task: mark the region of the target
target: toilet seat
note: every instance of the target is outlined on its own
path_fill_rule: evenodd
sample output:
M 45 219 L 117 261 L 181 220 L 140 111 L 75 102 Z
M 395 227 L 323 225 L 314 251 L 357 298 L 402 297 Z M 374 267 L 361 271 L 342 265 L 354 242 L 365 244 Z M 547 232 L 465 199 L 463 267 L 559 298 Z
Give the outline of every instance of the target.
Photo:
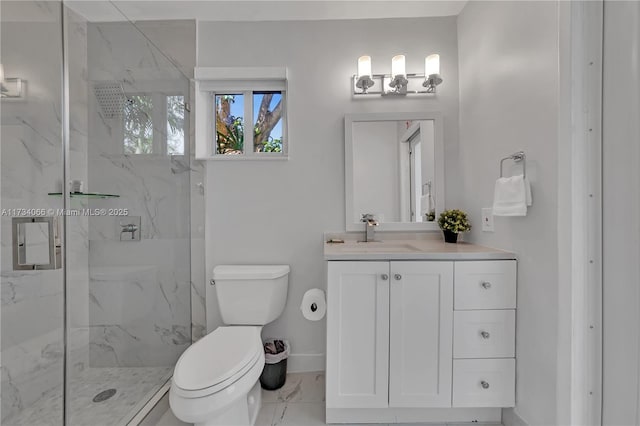
M 262 370 L 263 366 L 261 362 L 263 350 L 260 335 L 260 327 L 250 326 L 235 326 L 231 327 L 220 327 L 190 346 L 182 355 L 176 365 L 173 377 L 173 382 L 176 393 L 186 398 L 198 398 L 207 396 L 225 389 L 243 377 L 249 371 L 256 367 Z

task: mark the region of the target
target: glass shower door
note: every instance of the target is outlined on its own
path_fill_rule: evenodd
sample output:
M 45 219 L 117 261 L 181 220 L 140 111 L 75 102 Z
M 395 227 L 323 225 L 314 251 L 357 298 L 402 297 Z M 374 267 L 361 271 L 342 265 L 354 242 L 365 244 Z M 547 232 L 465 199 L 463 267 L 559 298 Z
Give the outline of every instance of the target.
M 131 22 L 111 2 L 9 1 L 0 2 L 2 85 L 0 144 L 0 169 L 1 345 L 2 425 L 125 425 L 169 379 L 179 356 L 191 343 L 190 208 L 192 157 L 189 140 L 189 77 L 181 70 L 194 68 L 196 55 L 184 47 L 195 46 L 195 22 Z M 62 123 L 64 104 L 68 104 L 69 128 Z M 68 71 L 68 84 L 63 85 L 63 70 Z
M 67 381 L 67 425 L 105 425 L 126 424 L 167 381 L 180 354 L 191 344 L 190 215 L 190 163 L 188 98 L 190 80 L 173 64 L 184 59 L 184 47 L 196 42 L 181 35 L 194 33 L 186 22 L 130 22 L 111 2 L 65 2 L 65 22 L 67 35 L 70 109 L 70 180 L 82 188 L 70 197 L 70 209 L 81 213 L 67 217 L 67 312 L 68 316 Z M 88 6 L 109 12 L 110 22 L 98 20 L 93 9 L 82 8 Z M 180 64 L 192 69 L 194 64 Z
M 47 194 L 63 190 L 63 150 L 61 117 L 62 95 L 62 38 L 61 3 L 57 1 L 2 1 L 0 34 L 1 52 L 0 61 L 4 70 L 2 81 L 0 144 L 0 206 L 1 308 L 1 364 L 2 425 L 61 425 L 63 420 L 64 358 L 64 281 L 60 260 L 61 224 L 57 215 L 63 206 L 62 198 Z

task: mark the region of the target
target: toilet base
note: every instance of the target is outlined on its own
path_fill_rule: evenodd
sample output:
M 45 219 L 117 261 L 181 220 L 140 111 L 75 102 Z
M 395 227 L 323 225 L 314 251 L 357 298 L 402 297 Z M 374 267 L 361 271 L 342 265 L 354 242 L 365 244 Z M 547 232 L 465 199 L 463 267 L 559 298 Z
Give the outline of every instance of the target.
M 206 422 L 198 423 L 194 423 L 194 426 L 218 426 L 222 425 L 235 426 L 254 426 L 259 411 L 261 407 L 261 387 L 258 380 L 249 392 L 245 398 L 241 398 L 228 407 L 229 408 L 217 416 L 207 420 Z

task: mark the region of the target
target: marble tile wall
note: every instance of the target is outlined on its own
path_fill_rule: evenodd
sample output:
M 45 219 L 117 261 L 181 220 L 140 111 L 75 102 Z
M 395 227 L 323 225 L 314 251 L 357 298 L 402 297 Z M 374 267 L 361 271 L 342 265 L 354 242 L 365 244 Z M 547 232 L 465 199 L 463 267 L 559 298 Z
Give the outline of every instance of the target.
M 132 367 L 173 365 L 178 357 L 191 342 L 190 321 L 189 242 L 187 238 L 177 239 L 144 239 L 139 242 L 123 242 L 111 240 L 91 241 L 90 262 L 90 367 Z

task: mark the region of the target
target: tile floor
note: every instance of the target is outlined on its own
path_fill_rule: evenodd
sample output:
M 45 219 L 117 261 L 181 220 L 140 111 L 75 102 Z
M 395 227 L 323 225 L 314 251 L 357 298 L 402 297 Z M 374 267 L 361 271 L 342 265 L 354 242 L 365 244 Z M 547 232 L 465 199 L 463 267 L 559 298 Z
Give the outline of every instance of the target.
M 95 426 L 124 425 L 139 411 L 141 407 L 166 381 L 173 371 L 173 367 L 133 367 L 131 368 L 89 368 L 79 373 L 75 373 L 70 382 L 70 415 L 68 423 L 73 426 Z M 61 417 L 62 389 L 60 388 L 43 395 L 37 402 L 26 407 L 15 416 L 4 421 L 3 425 L 16 426 L 20 425 L 29 426 L 59 426 Z M 94 396 L 105 389 L 116 389 L 116 394 L 107 400 L 100 402 L 92 402 Z
M 324 373 L 294 373 L 288 374 L 286 383 L 281 389 L 274 391 L 262 391 L 262 407 L 258 415 L 255 426 L 310 426 L 325 425 L 325 380 Z M 158 426 L 190 426 L 176 418 L 170 410 L 158 421 Z M 501 426 L 497 425 L 483 424 L 483 426 Z M 411 424 L 411 426 L 419 426 L 419 424 Z M 429 426 L 442 426 L 433 424 Z M 367 426 L 360 424 L 356 426 Z M 379 424 L 375 426 L 386 426 Z

